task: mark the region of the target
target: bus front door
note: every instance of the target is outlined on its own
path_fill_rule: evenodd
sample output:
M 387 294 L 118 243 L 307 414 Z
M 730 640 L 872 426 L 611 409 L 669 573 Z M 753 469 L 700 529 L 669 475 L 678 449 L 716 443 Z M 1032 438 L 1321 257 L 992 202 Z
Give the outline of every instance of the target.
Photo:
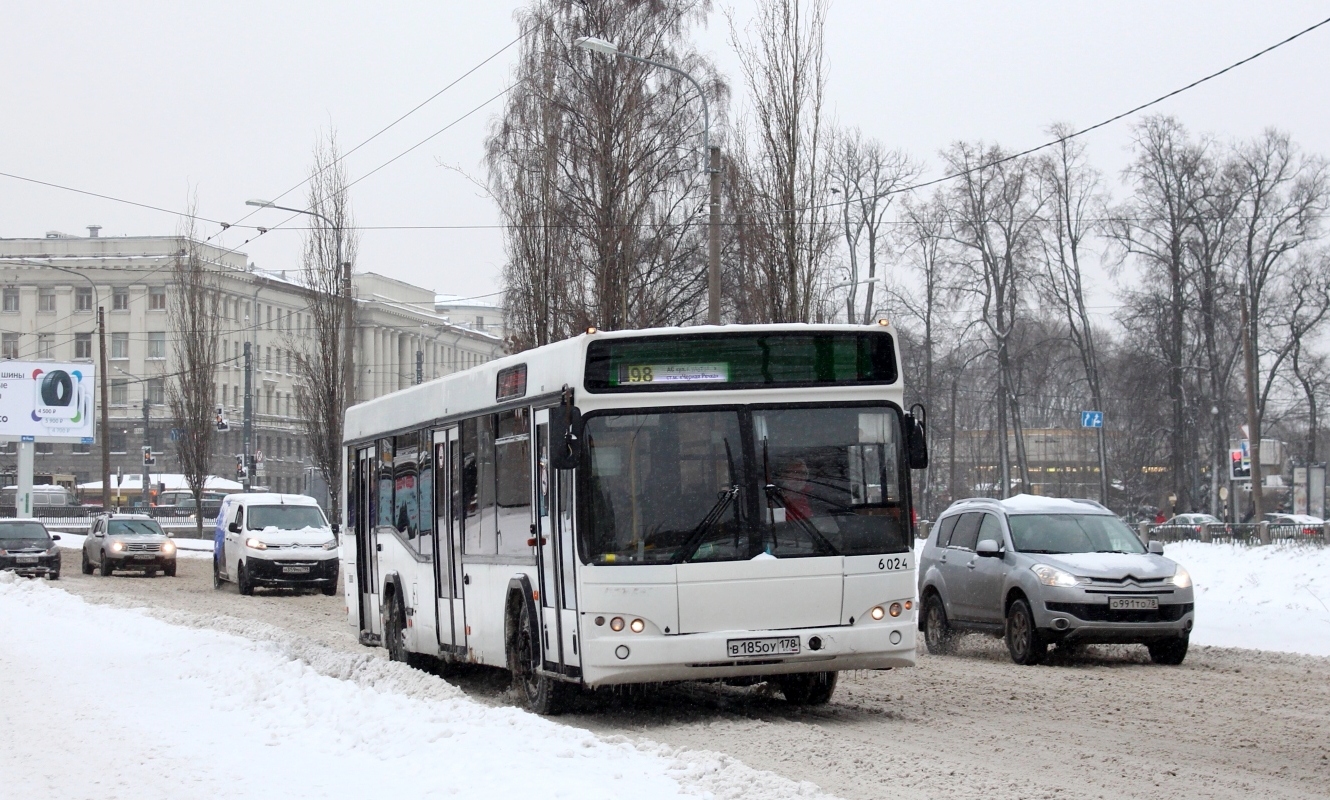
M 376 540 L 374 529 L 377 511 L 376 485 L 375 481 L 377 461 L 375 447 L 360 448 L 356 455 L 356 474 L 353 488 L 356 493 L 353 524 L 355 533 L 357 560 L 356 566 L 359 600 L 360 640 L 362 644 L 374 645 L 380 643 L 381 629 L 377 588 L 378 578 L 378 555 L 375 548 Z
M 577 637 L 577 603 L 574 578 L 572 527 L 572 472 L 552 469 L 549 462 L 550 448 L 548 410 L 536 412 L 536 484 L 538 560 L 542 644 L 547 665 L 570 675 L 580 675 L 580 658 Z
M 437 635 L 441 653 L 466 658 L 467 645 L 464 600 L 464 583 L 461 579 L 461 542 L 463 518 L 460 458 L 460 442 L 456 426 L 434 431 L 433 446 L 435 473 L 434 483 L 436 518 L 433 534 L 434 538 Z

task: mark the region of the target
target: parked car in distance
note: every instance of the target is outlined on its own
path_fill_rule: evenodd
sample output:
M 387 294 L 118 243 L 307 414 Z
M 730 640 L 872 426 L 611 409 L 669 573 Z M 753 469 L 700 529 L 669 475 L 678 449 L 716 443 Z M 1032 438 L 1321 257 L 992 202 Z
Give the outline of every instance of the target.
M 921 550 L 918 566 L 921 629 L 931 654 L 951 653 L 957 632 L 983 632 L 1005 638 L 1013 662 L 1034 665 L 1043 660 L 1051 643 L 1060 647 L 1092 643 L 1145 643 L 1155 664 L 1180 664 L 1185 657 L 1194 620 L 1193 588 L 1188 571 L 1162 555 L 1162 544 L 1152 541 L 1148 548 L 1114 513 L 1092 501 L 1018 495 L 1005 500 L 975 499 L 957 501 L 942 513 Z
M 81 550 L 82 574 L 92 574 L 95 568 L 104 576 L 110 576 L 117 570 L 141 570 L 149 577 L 154 577 L 160 569 L 166 576 L 175 577 L 177 569 L 176 544 L 170 540 L 157 522 L 146 514 L 113 513 L 99 515 L 93 519 Z
M 192 493 L 188 491 L 176 490 L 169 490 L 161 493 L 153 510 L 153 515 L 158 517 L 169 516 L 185 516 L 192 517 L 197 509 Z M 227 494 L 217 491 L 204 491 L 202 497 L 202 504 L 205 520 L 214 520 L 220 508 L 222 500 Z
M 336 538 L 318 503 L 310 496 L 272 493 L 240 493 L 227 496 L 217 517 L 214 543 L 214 586 L 218 588 L 226 581 L 236 582 L 241 595 L 251 595 L 256 586 L 298 588 L 303 587 L 318 588 L 326 595 L 336 595 L 339 564 Z
M 1200 533 L 1204 525 L 1222 526 L 1221 529 L 1227 529 L 1227 525 L 1216 517 L 1209 514 L 1202 514 L 1194 513 L 1177 515 L 1161 523 L 1157 527 L 1184 527 L 1191 528 L 1195 533 Z
M 1272 525 L 1284 526 L 1297 528 L 1301 534 L 1312 536 L 1321 535 L 1324 530 L 1324 520 L 1310 515 L 1276 513 L 1264 515 L 1265 520 Z
M 0 570 L 15 572 L 20 575 L 58 580 L 60 576 L 61 557 L 57 543 L 61 536 L 50 534 L 41 522 L 31 519 L 0 519 Z

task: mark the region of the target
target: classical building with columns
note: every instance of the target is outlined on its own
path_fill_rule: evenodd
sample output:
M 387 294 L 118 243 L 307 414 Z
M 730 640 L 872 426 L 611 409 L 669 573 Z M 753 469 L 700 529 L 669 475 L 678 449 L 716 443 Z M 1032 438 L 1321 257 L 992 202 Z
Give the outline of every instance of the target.
M 180 472 L 171 443 L 172 422 L 166 398 L 166 384 L 179 368 L 169 314 L 173 262 L 183 242 L 171 236 L 102 237 L 94 225 L 85 237 L 51 231 L 41 238 L 0 238 L 0 359 L 97 362 L 96 309 L 105 308 L 109 390 L 109 431 L 98 431 L 98 445 L 39 444 L 34 469 L 40 480 L 81 483 L 100 479 L 100 436 L 108 436 L 112 447 L 112 474 L 137 475 L 142 470 L 141 447 L 146 440 L 158 458 L 154 471 Z M 259 270 L 244 254 L 199 242 L 200 255 L 214 270 L 223 296 L 217 405 L 222 407 L 231 429 L 218 435 L 215 475 L 234 477 L 237 453 L 243 453 L 244 345 L 251 345 L 254 448 L 263 453 L 264 475 L 255 482 L 276 491 L 301 491 L 310 462 L 297 416 L 292 352 L 308 327 L 308 290 L 298 283 L 298 271 Z M 496 358 L 504 347 L 499 334 L 454 324 L 435 310 L 436 292 L 369 272 L 352 277 L 356 299 L 355 400 L 363 401 Z M 0 484 L 12 483 L 16 458 L 13 444 L 0 445 Z M 143 425 L 143 402 L 148 403 L 148 430 Z

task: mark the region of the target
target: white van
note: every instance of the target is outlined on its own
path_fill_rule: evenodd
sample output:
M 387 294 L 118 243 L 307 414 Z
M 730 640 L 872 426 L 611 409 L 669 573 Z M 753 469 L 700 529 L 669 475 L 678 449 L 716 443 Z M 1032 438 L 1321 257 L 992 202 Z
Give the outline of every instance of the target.
M 264 493 L 237 493 L 223 498 L 215 529 L 214 586 L 220 588 L 223 581 L 235 581 L 241 594 L 252 595 L 255 586 L 320 588 L 325 595 L 337 594 L 338 564 L 337 542 L 329 524 L 315 499 L 304 495 Z

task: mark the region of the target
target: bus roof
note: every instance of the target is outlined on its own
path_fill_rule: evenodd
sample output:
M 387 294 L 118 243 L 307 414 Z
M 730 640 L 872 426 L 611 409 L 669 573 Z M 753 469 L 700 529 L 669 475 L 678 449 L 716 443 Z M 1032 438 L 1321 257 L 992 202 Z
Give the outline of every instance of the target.
M 526 364 L 526 391 L 520 398 L 527 400 L 560 392 L 566 384 L 581 392 L 587 347 L 592 341 L 714 333 L 886 332 L 895 336 L 895 326 L 880 323 L 869 326 L 789 323 L 785 324 L 697 326 L 589 332 L 551 344 L 499 358 L 478 366 L 382 396 L 347 408 L 343 443 L 357 442 L 393 430 L 410 430 L 451 415 L 458 415 L 496 405 L 495 397 L 498 373 L 506 368 Z

